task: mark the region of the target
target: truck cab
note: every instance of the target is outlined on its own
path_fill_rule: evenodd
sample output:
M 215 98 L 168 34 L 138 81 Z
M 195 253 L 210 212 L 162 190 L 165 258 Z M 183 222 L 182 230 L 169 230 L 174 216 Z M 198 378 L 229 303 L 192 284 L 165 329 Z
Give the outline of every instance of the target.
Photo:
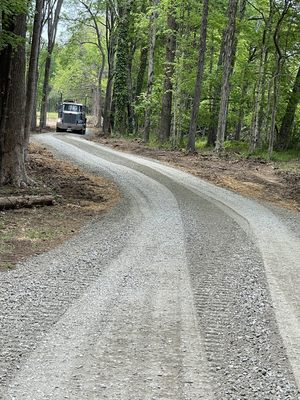
M 83 104 L 68 100 L 69 101 L 64 101 L 59 105 L 58 110 L 58 119 L 56 125 L 56 131 L 59 132 L 70 130 L 73 132 L 77 132 L 81 134 L 85 134 L 86 130 L 86 112 L 85 107 Z

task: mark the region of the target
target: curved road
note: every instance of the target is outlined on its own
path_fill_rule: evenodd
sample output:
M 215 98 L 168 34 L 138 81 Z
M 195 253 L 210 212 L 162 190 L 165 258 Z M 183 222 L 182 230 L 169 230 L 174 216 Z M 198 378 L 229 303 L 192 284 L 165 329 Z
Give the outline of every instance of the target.
M 117 152 L 74 135 L 45 134 L 34 137 L 37 141 L 51 148 L 59 157 L 67 158 L 94 173 L 105 175 L 117 183 L 124 195 L 122 201 L 114 210 L 90 224 L 77 236 L 53 251 L 30 260 L 15 270 L 0 275 L 0 398 L 25 400 L 56 399 L 189 400 L 208 399 L 299 399 L 300 381 L 300 241 L 271 211 L 259 204 L 153 160 Z

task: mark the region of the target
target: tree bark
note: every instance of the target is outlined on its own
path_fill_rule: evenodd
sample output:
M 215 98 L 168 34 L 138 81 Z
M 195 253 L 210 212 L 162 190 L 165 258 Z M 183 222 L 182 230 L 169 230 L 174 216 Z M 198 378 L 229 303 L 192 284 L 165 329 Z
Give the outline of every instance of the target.
M 213 90 L 211 90 L 212 95 L 211 110 L 209 125 L 208 135 L 208 139 L 207 144 L 211 146 L 215 145 L 217 135 L 218 117 L 220 101 L 221 81 L 220 83 L 221 74 L 221 70 L 223 63 L 223 56 L 225 44 L 226 32 L 225 28 L 222 35 L 222 38 L 219 55 L 216 76 L 216 82 L 214 86 Z
M 255 92 L 255 100 L 254 111 L 252 121 L 252 129 L 251 136 L 250 151 L 254 151 L 259 144 L 260 140 L 259 122 L 261 111 L 262 105 L 263 81 L 265 74 L 265 68 L 267 61 L 268 55 L 267 38 L 270 27 L 272 23 L 273 15 L 273 6 L 271 0 L 270 2 L 269 15 L 267 20 L 264 21 L 265 25 L 262 39 L 261 52 L 259 64 L 258 74 Z
M 233 56 L 235 48 L 235 39 L 236 17 L 237 10 L 238 0 L 229 0 L 228 16 L 229 15 L 224 51 L 224 59 L 222 75 L 222 82 L 221 95 L 217 134 L 216 144 L 215 148 L 218 152 L 223 150 L 224 146 L 224 140 L 225 136 L 227 115 L 228 109 L 228 105 L 230 90 L 230 86 L 229 82 L 232 71 L 233 60 Z
M 104 108 L 103 117 L 103 131 L 105 135 L 111 133 L 111 110 L 112 106 L 113 84 L 114 77 L 115 57 L 115 47 L 116 43 L 115 26 L 115 12 L 111 6 L 110 8 L 110 4 L 107 4 L 106 11 L 106 45 L 107 49 L 108 69 L 108 79 L 106 89 Z
M 227 26 L 223 31 L 221 44 L 220 49 L 217 72 L 216 75 L 216 80 L 211 107 L 211 113 L 208 134 L 208 139 L 207 144 L 211 146 L 215 146 L 217 138 L 218 128 L 218 120 L 220 113 L 220 106 L 222 87 L 222 75 L 224 71 L 224 67 L 225 49 L 227 44 L 228 36 L 229 32 L 231 28 L 229 22 Z M 234 35 L 230 59 L 231 59 L 231 68 L 229 72 L 229 79 L 232 74 L 234 67 L 236 51 L 238 40 L 234 31 Z M 239 20 L 242 21 L 244 17 L 245 13 L 246 5 L 246 0 L 240 0 L 239 15 Z M 232 5 L 230 1 L 227 9 L 228 21 L 232 18 Z M 235 14 L 237 11 L 237 4 L 236 6 Z M 234 19 L 234 24 L 236 23 Z
M 115 79 L 114 86 L 114 101 L 115 105 L 114 126 L 114 131 L 123 134 L 127 133 L 128 123 L 128 72 L 129 50 L 129 8 L 127 4 L 121 4 L 119 8 L 118 42 L 117 46 L 116 59 Z
M 0 109 L 0 185 L 11 184 L 18 186 L 28 183 L 28 180 L 25 169 L 24 156 L 24 126 L 25 104 L 25 46 L 26 24 L 26 14 L 20 14 L 15 16 L 10 16 L 11 22 L 9 32 L 24 40 L 13 50 L 10 44 L 0 52 L 0 88 L 1 92 Z
M 25 152 L 26 154 L 29 142 L 30 131 L 32 123 L 32 117 L 34 109 L 34 103 L 36 98 L 37 82 L 36 80 L 38 75 L 37 73 L 40 48 L 40 42 L 42 27 L 43 12 L 44 4 L 44 0 L 36 0 L 35 13 L 33 28 L 31 47 L 30 57 L 28 70 L 27 77 L 26 98 L 25 117 L 25 129 L 24 133 L 25 141 Z
M 139 68 L 137 76 L 136 82 L 135 99 L 137 99 L 141 94 L 143 87 L 146 70 L 147 66 L 148 56 L 149 50 L 147 46 L 143 46 L 141 50 Z
M 158 4 L 158 0 L 153 0 L 152 3 L 153 9 L 150 22 L 149 39 L 149 45 L 148 68 L 147 87 L 146 100 L 147 98 L 145 113 L 144 132 L 143 137 L 145 144 L 149 141 L 151 125 L 151 111 L 150 98 L 151 98 L 154 81 L 154 60 L 156 37 L 156 31 L 157 27 L 156 25 L 156 21 L 158 14 L 155 8 Z
M 241 132 L 243 124 L 245 112 L 245 106 L 246 100 L 245 100 L 249 86 L 250 83 L 247 74 L 248 76 L 248 71 L 249 67 L 255 58 L 255 55 L 257 50 L 256 46 L 254 49 L 251 44 L 249 47 L 249 55 L 245 66 L 242 74 L 241 91 L 241 97 L 240 95 L 241 100 L 239 103 L 238 121 L 237 121 L 234 138 L 237 141 L 239 141 L 241 137 Z
M 274 32 L 273 39 L 276 50 L 276 54 L 275 71 L 273 78 L 274 82 L 273 87 L 273 100 L 271 118 L 271 123 L 269 135 L 269 145 L 268 152 L 270 157 L 272 156 L 274 145 L 276 120 L 277 110 L 279 99 L 279 91 L 280 89 L 279 84 L 279 80 L 281 73 L 282 66 L 283 56 L 279 43 L 279 38 L 281 26 L 288 11 L 291 5 L 290 0 L 285 0 L 285 4 L 278 21 Z
M 97 112 L 97 120 L 96 127 L 100 128 L 102 125 L 103 106 L 102 101 L 102 79 L 104 71 L 105 66 L 106 56 L 102 44 L 102 34 L 99 28 L 98 16 L 97 12 L 94 12 L 90 4 L 89 4 L 84 1 L 79 1 L 84 7 L 87 11 L 92 21 L 93 27 L 95 31 L 97 40 L 96 45 L 98 49 L 101 60 L 100 66 L 98 72 L 98 88 L 97 86 L 98 100 L 97 98 L 98 103 L 96 108 Z
M 203 0 L 203 6 L 201 28 L 199 50 L 198 65 L 194 96 L 193 104 L 190 123 L 189 131 L 189 135 L 187 149 L 190 152 L 196 152 L 195 143 L 195 139 L 197 124 L 197 119 L 198 119 L 201 96 L 202 83 L 205 59 L 206 47 L 207 30 L 208 8 L 209 4 L 209 0 Z
M 177 25 L 175 17 L 175 12 L 174 5 L 172 5 L 169 11 L 167 21 L 167 25 L 170 32 L 167 37 L 166 52 L 165 74 L 164 83 L 162 103 L 161 113 L 160 117 L 159 136 L 160 143 L 169 139 L 171 131 L 172 113 L 172 93 L 173 87 L 172 80 L 174 72 L 174 66 L 176 47 L 176 37 Z
M 285 114 L 283 118 L 278 137 L 276 148 L 279 150 L 283 150 L 287 149 L 291 135 L 297 106 L 300 101 L 300 64 L 298 70 L 296 77 L 291 95 L 290 95 L 286 109 Z
M 133 106 L 134 98 L 134 94 L 132 80 L 132 66 L 135 50 L 135 46 L 132 46 L 128 56 L 128 76 L 127 80 L 128 96 L 128 103 L 127 107 L 128 117 L 128 121 L 127 125 L 128 127 L 127 132 L 130 134 L 134 132 L 135 120 L 135 115 Z
M 35 84 L 33 95 L 33 108 L 31 118 L 31 124 L 30 128 L 31 132 L 35 132 L 37 129 L 37 95 L 38 81 L 39 73 L 37 69 L 36 73 Z
M 40 129 L 44 129 L 46 127 L 47 109 L 48 105 L 49 87 L 49 83 L 51 68 L 52 59 L 52 55 L 54 48 L 56 38 L 58 22 L 59 22 L 61 8 L 64 0 L 56 0 L 52 6 L 49 2 L 48 7 L 48 16 L 47 20 L 48 26 L 48 36 L 47 55 L 45 63 L 44 76 L 42 95 L 41 107 L 40 114 Z M 55 12 L 54 9 L 54 4 L 55 6 Z M 54 15 L 52 14 L 54 10 Z

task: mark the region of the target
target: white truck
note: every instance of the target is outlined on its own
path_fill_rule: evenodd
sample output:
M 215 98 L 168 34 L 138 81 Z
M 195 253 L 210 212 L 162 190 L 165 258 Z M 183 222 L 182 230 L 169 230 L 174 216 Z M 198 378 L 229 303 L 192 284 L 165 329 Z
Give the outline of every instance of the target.
M 58 119 L 56 125 L 56 131 L 59 132 L 70 130 L 73 132 L 77 132 L 81 134 L 85 134 L 86 130 L 86 108 L 83 104 L 75 102 L 76 101 L 66 100 L 61 103 L 58 108 Z

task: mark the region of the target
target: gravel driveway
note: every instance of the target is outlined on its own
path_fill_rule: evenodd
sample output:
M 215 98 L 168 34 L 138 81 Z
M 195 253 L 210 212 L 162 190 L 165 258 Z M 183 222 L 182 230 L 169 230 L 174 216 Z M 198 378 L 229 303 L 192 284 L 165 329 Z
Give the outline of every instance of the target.
M 67 158 L 94 173 L 104 175 L 116 182 L 124 195 L 123 201 L 114 210 L 85 227 L 80 234 L 53 251 L 31 259 L 14 270 L 0 274 L 0 398 L 24 400 L 57 399 L 161 400 L 298 399 L 300 382 L 300 244 L 295 227 L 299 226 L 299 218 L 291 214 L 286 220 L 294 224 L 290 230 L 283 215 L 278 216 L 268 208 L 226 190 L 218 188 L 195 177 L 148 159 L 119 153 L 74 135 L 38 135 L 35 140 L 51 148 L 59 157 Z

